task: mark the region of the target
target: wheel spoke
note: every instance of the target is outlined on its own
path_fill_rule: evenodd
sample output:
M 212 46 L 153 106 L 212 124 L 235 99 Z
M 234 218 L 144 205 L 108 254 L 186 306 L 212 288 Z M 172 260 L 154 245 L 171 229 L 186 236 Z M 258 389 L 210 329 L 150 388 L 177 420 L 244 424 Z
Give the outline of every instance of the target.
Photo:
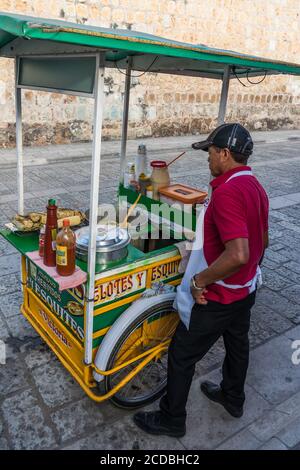
M 110 365 L 110 369 L 138 356 L 170 339 L 173 335 L 178 322 L 178 314 L 169 306 L 166 310 L 166 306 L 157 306 L 157 310 L 153 312 L 146 317 L 131 330 L 124 339 L 115 354 L 115 358 Z M 124 386 L 115 394 L 115 398 L 124 406 L 128 405 L 137 406 L 140 402 L 151 401 L 151 396 L 155 397 L 160 390 L 163 390 L 166 384 L 167 372 L 167 355 L 166 351 L 162 351 L 159 355 L 158 359 L 153 359 L 148 363 Z M 146 357 L 144 357 L 128 365 L 107 378 L 110 390 L 131 373 Z

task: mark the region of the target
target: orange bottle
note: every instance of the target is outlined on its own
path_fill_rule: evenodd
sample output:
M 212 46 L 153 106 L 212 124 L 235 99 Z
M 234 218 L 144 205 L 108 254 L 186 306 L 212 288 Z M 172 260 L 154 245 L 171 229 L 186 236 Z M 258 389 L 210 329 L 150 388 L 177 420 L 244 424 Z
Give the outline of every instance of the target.
M 56 249 L 57 223 L 57 209 L 56 202 L 53 198 L 48 201 L 47 212 L 47 216 L 45 232 L 44 247 L 43 259 L 46 266 L 56 266 Z
M 63 227 L 58 234 L 56 240 L 56 269 L 58 273 L 63 276 L 68 276 L 73 274 L 75 270 L 75 260 L 76 238 L 74 232 L 70 228 L 70 221 L 67 219 L 63 219 Z

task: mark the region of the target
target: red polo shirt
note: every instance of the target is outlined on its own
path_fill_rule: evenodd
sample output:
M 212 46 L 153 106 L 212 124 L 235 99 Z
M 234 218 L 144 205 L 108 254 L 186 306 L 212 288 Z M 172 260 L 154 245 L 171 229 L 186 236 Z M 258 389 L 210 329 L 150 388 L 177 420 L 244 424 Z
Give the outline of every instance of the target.
M 249 261 L 236 273 L 223 280 L 227 284 L 243 285 L 255 276 L 257 266 L 262 256 L 264 248 L 263 235 L 268 229 L 268 212 L 269 206 L 267 194 L 256 178 L 250 175 L 236 177 L 227 182 L 228 178 L 235 173 L 246 170 L 251 170 L 250 166 L 239 166 L 212 180 L 210 184 L 213 190 L 211 200 L 206 212 L 204 222 L 204 253 L 208 266 L 220 256 L 225 248 L 225 243 L 236 238 L 247 238 L 249 242 Z M 217 301 L 224 304 L 228 304 L 245 298 L 249 293 L 249 288 L 232 289 L 215 284 L 207 285 L 208 293 L 204 296 L 209 300 Z

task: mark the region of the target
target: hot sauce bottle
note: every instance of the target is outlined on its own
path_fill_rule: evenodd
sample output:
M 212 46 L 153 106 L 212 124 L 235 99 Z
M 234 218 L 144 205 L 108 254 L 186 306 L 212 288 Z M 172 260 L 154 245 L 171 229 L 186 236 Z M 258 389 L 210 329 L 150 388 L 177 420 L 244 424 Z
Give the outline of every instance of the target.
M 56 269 L 58 273 L 62 276 L 68 276 L 73 274 L 75 270 L 75 259 L 76 241 L 76 237 L 74 233 L 70 228 L 70 221 L 67 219 L 63 219 L 63 227 L 58 234 L 56 240 Z
M 47 216 L 45 232 L 44 251 L 44 264 L 51 267 L 56 265 L 56 247 L 57 225 L 57 209 L 56 202 L 53 198 L 48 201 L 47 212 Z

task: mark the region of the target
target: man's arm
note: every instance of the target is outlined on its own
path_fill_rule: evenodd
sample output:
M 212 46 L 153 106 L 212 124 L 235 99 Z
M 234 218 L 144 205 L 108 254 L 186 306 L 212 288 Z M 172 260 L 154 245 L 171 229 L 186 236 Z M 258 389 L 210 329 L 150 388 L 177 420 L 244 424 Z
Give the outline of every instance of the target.
M 249 246 L 247 238 L 236 238 L 225 243 L 225 250 L 209 267 L 195 276 L 196 285 L 200 287 L 204 287 L 217 281 L 225 279 L 238 271 L 244 265 L 249 261 Z

